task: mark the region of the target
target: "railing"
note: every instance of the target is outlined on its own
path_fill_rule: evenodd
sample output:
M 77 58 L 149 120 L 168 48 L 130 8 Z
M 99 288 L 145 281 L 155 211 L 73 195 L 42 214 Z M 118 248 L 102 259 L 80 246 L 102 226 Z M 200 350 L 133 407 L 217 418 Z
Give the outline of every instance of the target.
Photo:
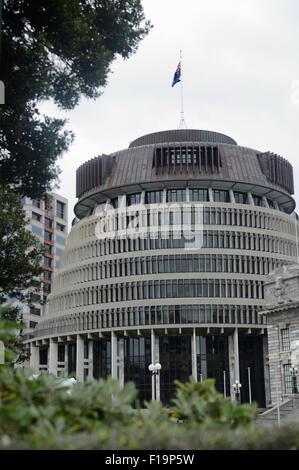
M 278 415 L 278 413 L 285 414 L 285 412 L 288 412 L 292 410 L 294 406 L 293 399 L 291 398 L 282 402 L 281 404 L 273 406 L 273 407 L 262 413 L 257 416 L 257 419 L 266 420 L 272 420 L 277 419 Z

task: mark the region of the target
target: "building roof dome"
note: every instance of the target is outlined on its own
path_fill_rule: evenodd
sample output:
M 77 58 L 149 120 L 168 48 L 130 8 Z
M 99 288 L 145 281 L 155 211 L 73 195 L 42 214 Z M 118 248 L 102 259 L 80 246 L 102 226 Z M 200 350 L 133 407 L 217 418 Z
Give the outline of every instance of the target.
M 230 137 L 226 135 L 217 132 L 211 131 L 202 130 L 186 129 L 179 129 L 175 130 L 169 130 L 157 132 L 145 135 L 136 139 L 130 144 L 129 148 L 142 146 L 146 145 L 167 143 L 168 142 L 206 142 L 220 144 L 224 144 L 237 145 L 236 141 Z

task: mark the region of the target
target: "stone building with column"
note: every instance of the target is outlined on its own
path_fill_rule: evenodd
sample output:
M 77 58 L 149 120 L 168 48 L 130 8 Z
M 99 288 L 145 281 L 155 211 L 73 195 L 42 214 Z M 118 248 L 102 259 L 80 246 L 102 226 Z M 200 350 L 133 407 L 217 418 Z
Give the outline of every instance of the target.
M 290 266 L 284 266 L 270 274 L 265 282 L 265 308 L 261 313 L 266 319 L 268 335 L 268 345 L 269 361 L 270 381 L 271 387 L 270 392 L 272 405 L 277 403 L 277 391 L 280 402 L 285 401 L 289 396 L 294 395 L 294 381 L 292 376 L 291 365 L 299 370 L 299 264 L 296 263 Z
M 270 272 L 284 265 L 293 264 L 296 259 L 296 233 L 295 220 L 291 215 L 295 209 L 292 166 L 283 158 L 275 154 L 240 146 L 230 137 L 216 132 L 182 129 L 149 134 L 133 141 L 127 149 L 93 158 L 78 168 L 76 178 L 77 203 L 75 207 L 76 216 L 48 300 L 48 310 L 31 337 L 26 340 L 32 351 L 31 366 L 37 370 L 47 370 L 58 375 L 74 373 L 79 381 L 111 376 L 122 382 L 135 381 L 141 401 L 153 397 L 153 379 L 147 368 L 150 363 L 160 362 L 162 367 L 157 382 L 157 398 L 167 405 L 174 394 L 174 379 L 186 382 L 191 374 L 197 381 L 214 377 L 217 390 L 233 398 L 233 384 L 237 379 L 242 383 L 241 400 L 246 403 L 250 397 L 263 407 L 271 403 L 265 316 L 259 313 L 265 308 L 264 284 Z

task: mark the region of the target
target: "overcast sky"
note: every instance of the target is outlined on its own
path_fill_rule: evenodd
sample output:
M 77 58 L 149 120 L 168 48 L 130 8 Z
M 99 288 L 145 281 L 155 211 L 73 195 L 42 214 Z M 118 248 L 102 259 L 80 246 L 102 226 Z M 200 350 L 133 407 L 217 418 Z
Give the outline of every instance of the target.
M 178 128 L 180 117 L 180 85 L 171 88 L 172 78 L 178 63 L 181 49 L 183 56 L 182 64 L 185 120 L 188 128 L 211 130 L 224 133 L 235 139 L 239 145 L 247 146 L 262 151 L 272 151 L 288 159 L 294 168 L 297 210 L 299 203 L 299 0 L 142 0 L 147 19 L 153 24 L 153 29 L 140 45 L 137 53 L 127 60 L 119 59 L 112 66 L 113 71 L 101 97 L 95 101 L 82 99 L 80 105 L 71 112 L 61 112 L 49 103 L 40 107 L 45 114 L 69 119 L 68 127 L 74 131 L 76 138 L 69 151 L 59 162 L 62 170 L 60 188 L 55 191 L 69 199 L 69 219 L 74 218 L 73 207 L 76 202 L 75 193 L 75 175 L 77 167 L 94 156 L 127 148 L 130 142 L 138 137 L 151 132 Z

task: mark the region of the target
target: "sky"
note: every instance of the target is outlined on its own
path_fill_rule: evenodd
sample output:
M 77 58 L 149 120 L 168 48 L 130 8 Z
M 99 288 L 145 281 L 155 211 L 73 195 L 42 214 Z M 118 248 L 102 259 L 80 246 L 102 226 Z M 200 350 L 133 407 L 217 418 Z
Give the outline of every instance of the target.
M 184 118 L 188 129 L 202 129 L 224 133 L 236 140 L 239 145 L 262 151 L 271 151 L 285 158 L 294 166 L 295 196 L 298 211 L 299 202 L 299 0 L 184 0 L 142 0 L 145 16 L 154 25 L 149 34 L 140 44 L 136 54 L 125 60 L 118 58 L 111 66 L 112 72 L 102 95 L 96 100 L 81 99 L 80 104 L 70 112 L 60 111 L 50 102 L 41 105 L 40 110 L 48 115 L 68 119 L 67 127 L 75 133 L 75 140 L 69 150 L 58 162 L 61 169 L 60 186 L 54 191 L 69 199 L 69 222 L 74 218 L 76 169 L 84 162 L 102 153 L 107 154 L 127 148 L 132 140 L 152 132 L 179 128 L 181 106 L 181 84 L 171 87 L 173 76 L 182 52 Z

